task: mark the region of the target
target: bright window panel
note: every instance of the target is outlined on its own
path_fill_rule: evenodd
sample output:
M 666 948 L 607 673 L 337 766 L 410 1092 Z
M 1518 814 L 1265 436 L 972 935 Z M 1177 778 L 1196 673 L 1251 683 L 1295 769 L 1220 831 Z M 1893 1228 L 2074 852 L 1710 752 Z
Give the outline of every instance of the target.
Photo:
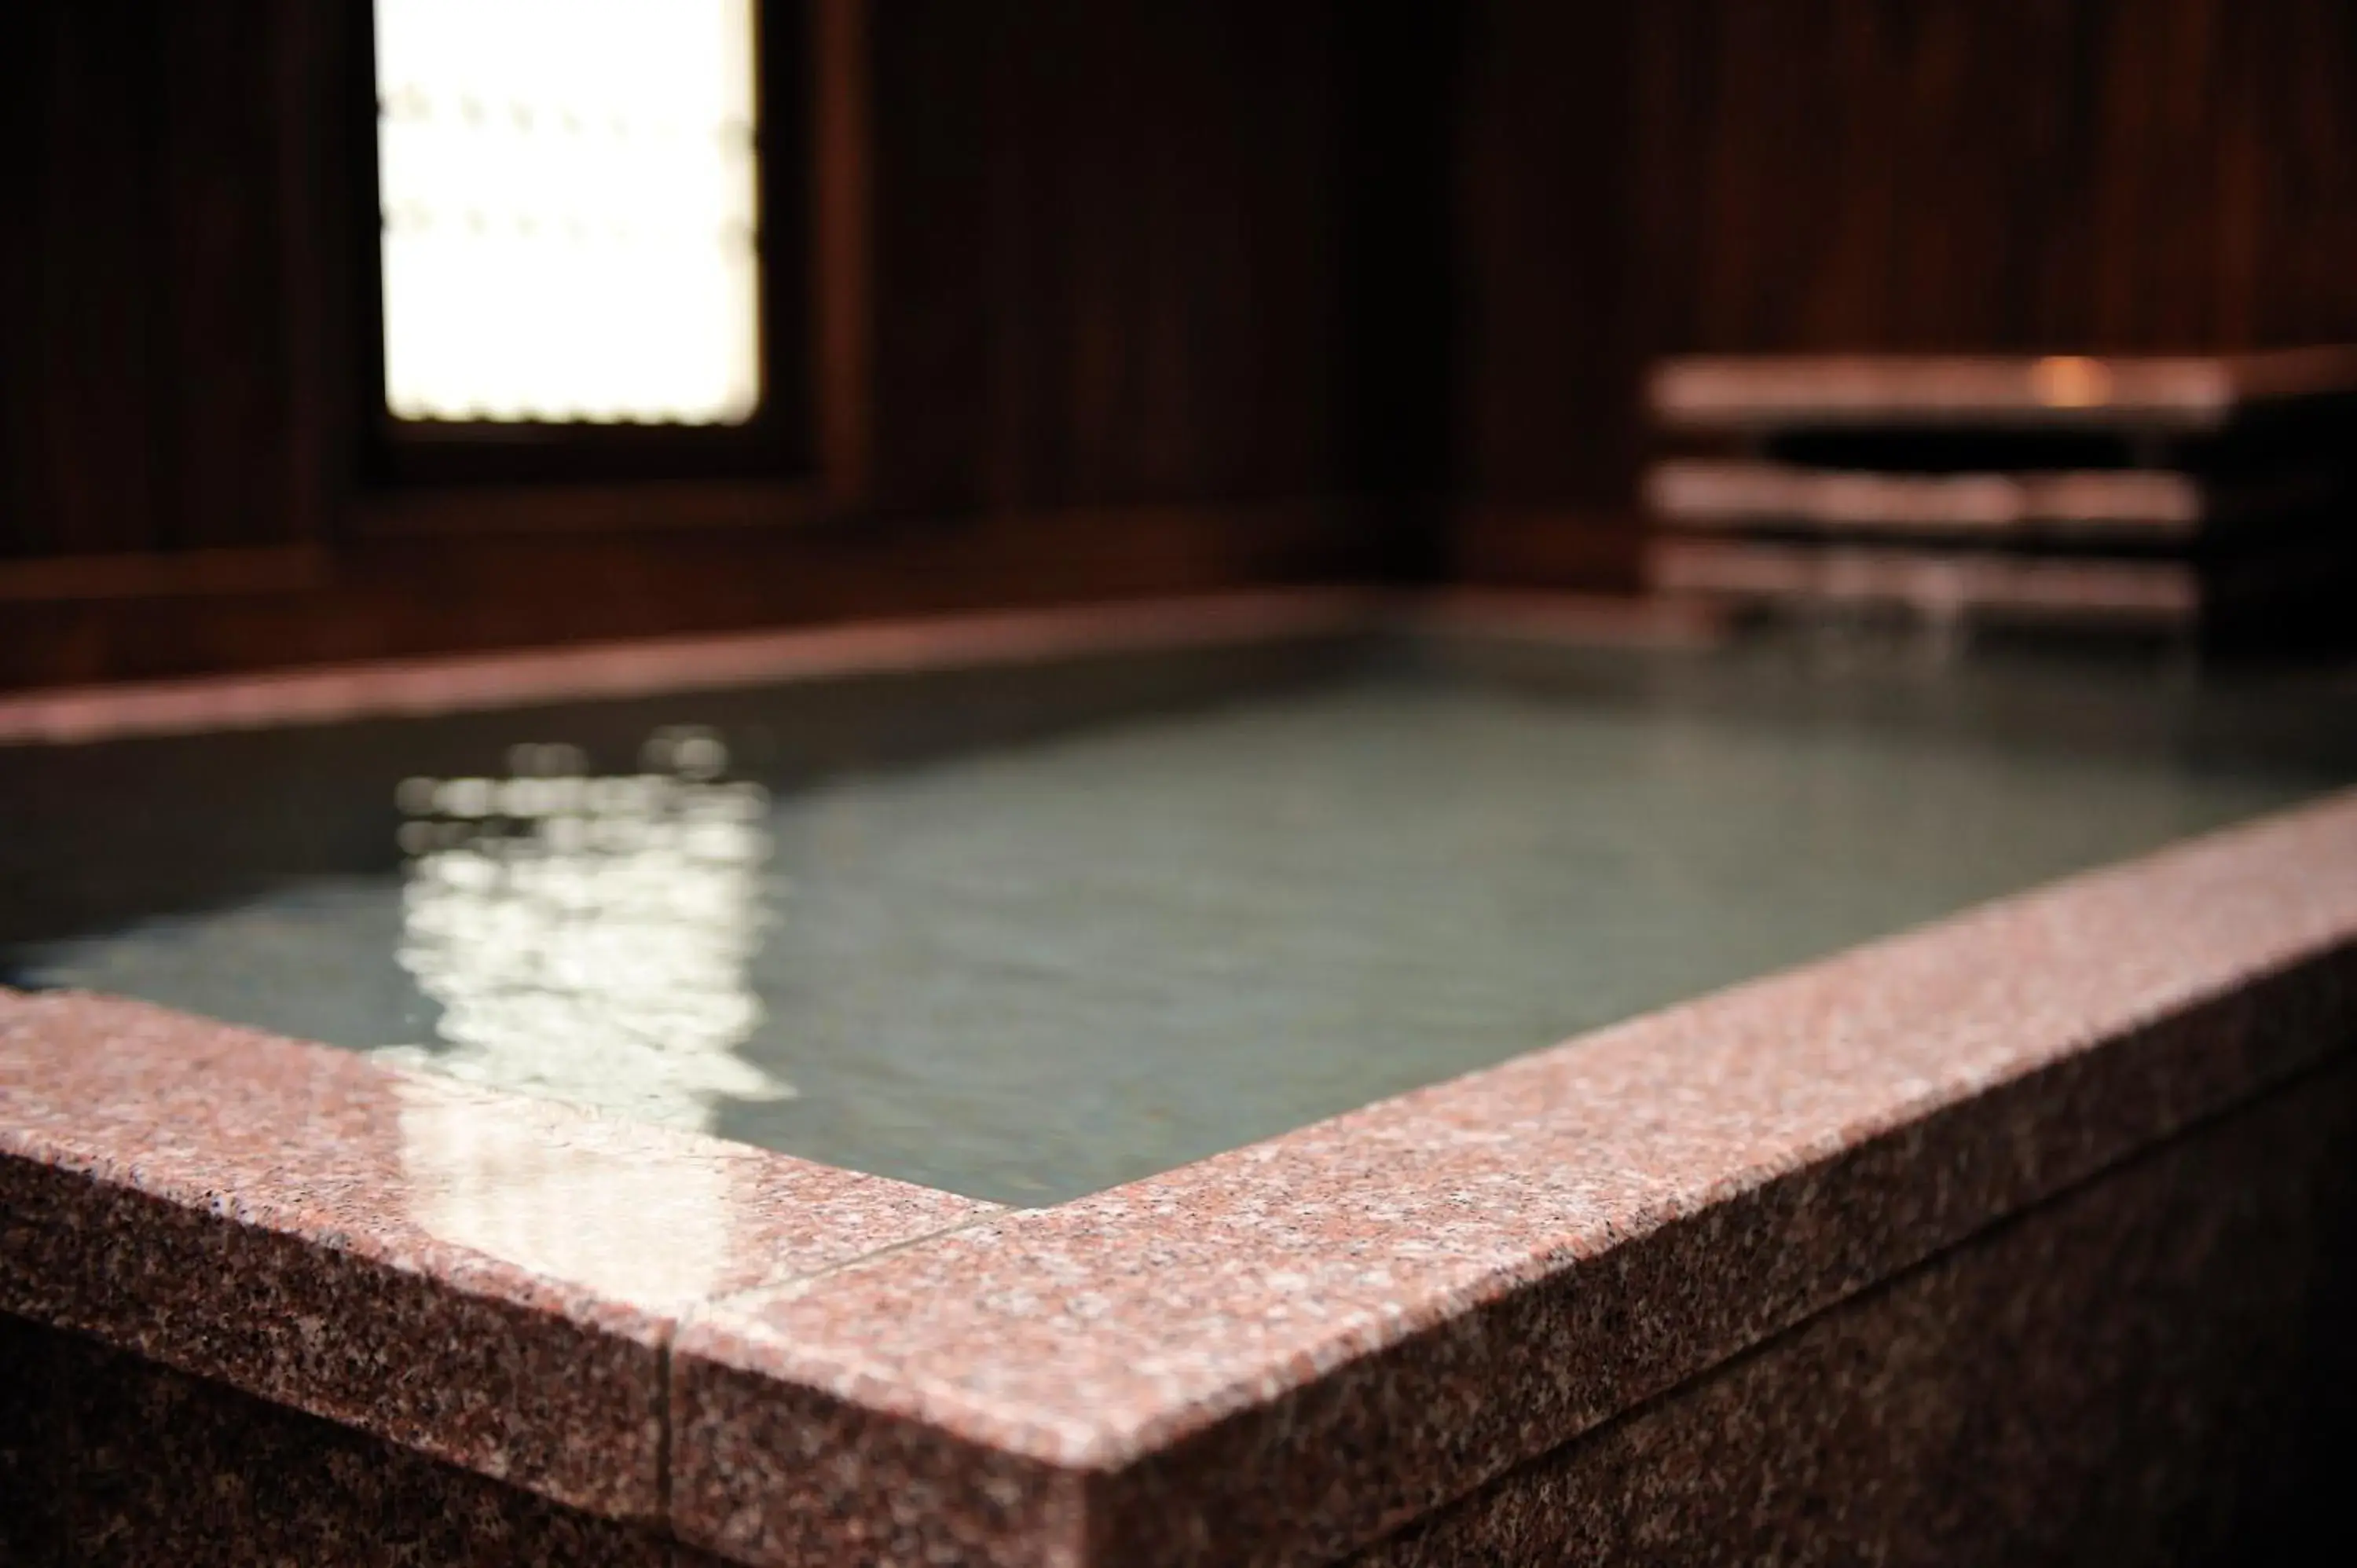
M 423 420 L 725 424 L 748 418 L 759 400 L 754 31 L 751 0 L 378 0 L 375 10 L 387 405 L 398 418 Z

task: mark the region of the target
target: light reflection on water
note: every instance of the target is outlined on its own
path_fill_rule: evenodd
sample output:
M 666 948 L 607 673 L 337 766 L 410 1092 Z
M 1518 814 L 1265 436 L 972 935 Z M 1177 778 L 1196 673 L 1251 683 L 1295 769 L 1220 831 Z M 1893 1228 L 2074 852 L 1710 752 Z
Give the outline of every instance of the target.
M 705 1129 L 721 1101 L 775 1101 L 793 1096 L 792 1085 L 736 1054 L 763 1019 L 747 972 L 769 923 L 761 872 L 770 852 L 766 792 L 756 783 L 721 781 L 727 756 L 719 737 L 700 729 L 668 729 L 648 740 L 639 775 L 590 778 L 574 747 L 523 745 L 511 749 L 510 778 L 408 779 L 399 787 L 404 865 L 399 964 L 440 1010 L 436 1043 L 385 1046 L 369 1053 L 380 1061 L 592 1106 L 666 1126 Z

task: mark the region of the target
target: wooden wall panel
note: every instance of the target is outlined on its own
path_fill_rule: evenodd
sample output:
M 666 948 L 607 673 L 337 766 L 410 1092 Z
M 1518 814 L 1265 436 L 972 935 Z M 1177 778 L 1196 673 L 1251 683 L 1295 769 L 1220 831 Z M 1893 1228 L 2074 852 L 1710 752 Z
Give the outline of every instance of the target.
M 0 492 L 0 553 L 22 554 L 141 548 L 157 542 L 150 504 L 153 432 L 147 395 L 151 291 L 141 287 L 141 267 L 151 248 L 145 61 L 127 61 L 110 43 L 133 5 L 102 3 L 76 8 L 37 6 L 6 8 L 5 57 L 16 63 L 6 94 L 8 187 L 24 205 L 23 238 L 5 244 L 6 286 L 0 294 L 0 438 L 6 442 L 5 492 Z
M 1022 508 L 1172 502 L 1319 491 L 1336 483 L 1336 59 L 1332 6 L 1216 0 L 1184 6 L 1057 0 L 1014 5 L 898 0 L 873 11 L 877 288 L 877 501 L 888 508 Z
M 1643 366 L 1658 355 L 1686 351 L 2226 349 L 2357 338 L 2357 8 L 2337 0 L 1652 0 L 1570 8 L 1536 0 L 1482 0 L 1474 21 L 1465 150 L 1464 553 L 1484 575 L 1564 573 L 1595 582 L 1633 579 L 1633 481 L 1646 446 L 1635 400 Z
M 1386 5 L 1347 5 L 1340 24 L 1338 295 L 1340 318 L 1335 420 L 1343 471 L 1354 494 L 1382 499 L 1372 517 L 1384 531 L 1382 553 L 1393 576 L 1428 579 L 1441 568 L 1448 498 L 1455 487 L 1459 418 L 1456 371 L 1460 338 L 1454 306 L 1463 285 L 1456 193 L 1460 176 L 1458 126 L 1464 99 L 1465 16 L 1455 0 L 1396 0 Z
M 303 51 L 312 37 L 300 0 L 243 0 L 221 5 L 156 6 L 132 0 L 8 6 L 5 29 L 7 183 L 17 207 L 0 295 L 0 557 L 277 543 L 299 537 L 314 521 L 296 488 L 309 437 L 299 405 L 317 392 L 297 376 L 298 296 L 317 293 L 314 279 L 292 275 L 289 242 L 314 222 L 302 174 L 308 167 Z
M 368 424 L 365 294 L 348 269 L 370 265 L 365 203 L 339 189 L 366 163 L 367 82 L 351 68 L 363 5 L 261 0 L 174 7 L 131 0 L 29 0 L 0 19 L 0 111 L 35 200 L 0 303 L 0 684 L 89 679 L 880 613 L 1375 575 L 1389 570 L 1384 529 L 1346 500 L 1359 486 L 1344 386 L 1340 107 L 1352 70 L 1340 0 L 1264 7 L 1243 1 L 1052 0 L 1010 6 L 945 0 L 773 0 L 764 25 L 814 29 L 813 70 L 864 64 L 856 92 L 823 79 L 818 194 L 826 364 L 819 375 L 824 480 L 452 488 L 382 483 L 354 435 Z M 281 557 L 250 548 L 303 539 L 319 548 Z
M 1803 0 L 1765 8 L 1714 0 L 1667 0 L 1642 7 L 1637 65 L 1637 202 L 1631 215 L 1659 336 L 1708 347 L 2231 348 L 2357 334 L 2357 286 L 2317 265 L 2357 240 L 2357 10 L 2331 0 Z
M 867 348 L 856 374 L 828 374 L 821 449 L 855 455 L 834 485 L 625 486 L 538 495 L 370 490 L 350 436 L 359 344 L 350 269 L 370 265 L 363 218 L 336 193 L 365 132 L 365 85 L 345 71 L 360 8 L 316 0 L 30 0 L 0 8 L 0 147 L 20 219 L 0 253 L 0 682 L 102 676 L 577 637 L 1026 597 L 1281 578 L 1430 575 L 1446 569 L 1512 583 L 1634 585 L 1633 480 L 1648 441 L 1635 399 L 1645 363 L 1677 350 L 2247 347 L 2357 336 L 2357 8 L 2341 0 L 1422 0 L 1408 8 L 1240 0 L 774 0 L 779 18 L 823 16 L 866 71 L 822 116 L 866 130 L 857 153 L 819 171 L 830 274 L 861 268 L 818 336 Z M 432 605 L 434 574 L 470 585 Z M 498 609 L 543 582 L 548 603 Z
M 532 532 L 361 538 L 340 549 L 330 569 L 272 580 L 252 570 L 202 585 L 162 585 L 138 597 L 67 591 L 0 602 L 0 689 L 359 660 L 1065 603 L 1222 593 L 1241 587 L 1347 581 L 1367 524 L 1350 504 L 1308 503 L 835 520 L 798 529 L 688 528 L 555 537 Z

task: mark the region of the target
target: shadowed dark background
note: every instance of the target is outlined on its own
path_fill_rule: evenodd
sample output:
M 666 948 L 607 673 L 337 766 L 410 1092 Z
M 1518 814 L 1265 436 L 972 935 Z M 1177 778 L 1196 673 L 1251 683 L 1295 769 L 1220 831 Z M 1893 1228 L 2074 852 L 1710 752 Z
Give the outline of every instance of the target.
M 1632 590 L 1641 368 L 1663 352 L 1791 349 L 2223 350 L 2357 337 L 2357 9 L 2334 0 L 1676 0 L 1574 6 L 1536 0 L 1414 5 L 815 0 L 768 6 L 772 383 L 798 416 L 706 475 L 690 458 L 628 476 L 542 454 L 529 478 L 418 480 L 374 403 L 367 22 L 352 4 L 31 0 L 0 16 L 0 130 L 16 220 L 0 256 L 0 685 L 32 684 L 1312 580 L 1469 580 L 1508 585 Z

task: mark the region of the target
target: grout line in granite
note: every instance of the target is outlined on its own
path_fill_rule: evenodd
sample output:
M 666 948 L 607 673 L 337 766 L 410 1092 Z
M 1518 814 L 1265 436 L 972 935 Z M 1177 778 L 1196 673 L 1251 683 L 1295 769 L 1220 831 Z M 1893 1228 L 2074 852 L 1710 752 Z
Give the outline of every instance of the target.
M 983 1208 L 971 1199 L 598 1112 L 576 1104 L 395 1071 L 350 1053 L 90 993 L 27 994 L 0 987 L 0 1081 L 27 1090 L 26 1115 L 0 1118 L 0 1206 L 33 1227 L 6 1236 L 12 1266 L 19 1245 L 67 1238 L 49 1274 L 30 1264 L 0 1295 L 8 1309 L 482 1473 L 601 1517 L 670 1520 L 673 1341 L 701 1296 L 647 1291 L 535 1263 L 491 1240 L 447 1233 L 418 1216 L 397 1167 L 387 1181 L 382 1112 L 412 1104 L 393 1090 L 406 1086 L 541 1143 L 587 1150 L 611 1133 L 620 1158 L 646 1144 L 755 1174 L 747 1218 L 776 1234 L 756 1234 L 725 1294 L 849 1259 L 910 1219 L 938 1230 L 942 1217 Z M 342 1305 L 389 1291 L 431 1337 L 428 1358 L 485 1343 L 521 1366 L 568 1355 L 587 1380 L 556 1422 L 479 1420 L 469 1393 L 375 1388 L 386 1325 L 349 1320 Z M 134 1209 L 164 1238 L 150 1291 L 193 1291 L 187 1312 L 142 1315 L 124 1293 L 89 1279 L 97 1263 L 73 1251 L 74 1213 Z M 203 1305 L 194 1266 L 216 1263 L 224 1247 L 266 1275 L 271 1290 L 299 1295 L 315 1323 L 291 1349 Z M 166 1133 L 134 1115 L 89 1122 L 68 1113 L 77 1105 L 164 1104 L 201 1080 L 207 1112 Z M 133 1092 L 92 1063 L 166 1060 L 175 1071 L 140 1077 Z M 249 1123 L 303 1130 L 283 1147 L 254 1158 Z M 613 1445 L 601 1472 L 584 1471 L 582 1454 L 603 1442 Z M 38 1188 L 30 1219 L 8 1202 L 24 1181 Z M 642 1378 L 634 1409 L 618 1382 Z
M 686 1538 L 679 1530 L 674 1503 L 677 1446 L 675 1389 L 675 1348 L 681 1334 L 697 1317 L 745 1305 L 785 1299 L 845 1270 L 1021 1212 L 1009 1207 L 975 1200 L 977 1209 L 965 1219 L 792 1277 L 717 1295 L 680 1308 L 662 1327 L 655 1348 L 658 1415 L 656 1458 L 657 1514 L 664 1538 L 686 1544 Z
M 830 1277 L 1006 1218 L 1028 1212 L 1041 1212 L 975 1200 L 977 1210 L 963 1219 L 929 1231 L 919 1233 L 783 1280 L 774 1280 L 707 1298 L 682 1310 L 676 1316 L 682 1326 L 691 1317 L 716 1312 L 730 1312 L 772 1301 L 782 1301 L 804 1293 Z
M 673 1459 L 675 1438 L 673 1408 L 673 1350 L 679 1329 L 679 1320 L 675 1318 L 663 1328 L 655 1348 L 656 1444 L 654 1456 L 656 1517 L 666 1538 L 677 1539 L 673 1508 Z

